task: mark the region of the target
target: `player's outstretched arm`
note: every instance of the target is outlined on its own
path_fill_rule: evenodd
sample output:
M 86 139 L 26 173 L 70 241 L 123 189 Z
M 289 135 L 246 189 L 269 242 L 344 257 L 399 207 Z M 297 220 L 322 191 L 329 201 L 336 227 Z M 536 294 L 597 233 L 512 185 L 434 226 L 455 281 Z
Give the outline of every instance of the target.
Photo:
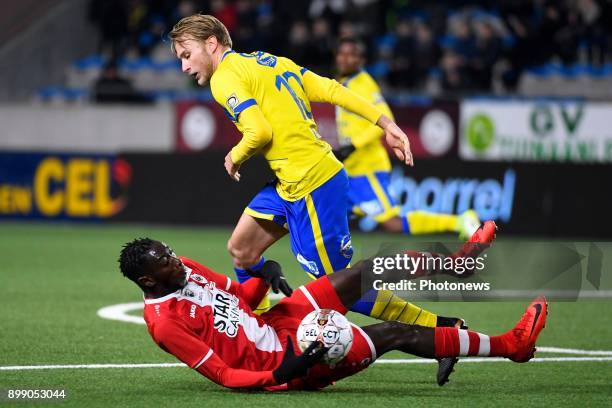
M 230 177 L 236 181 L 240 181 L 240 176 L 239 169 L 242 163 L 247 160 L 272 140 L 272 128 L 257 105 L 254 105 L 241 112 L 238 118 L 239 128 L 243 135 L 241 140 L 228 154 L 225 159 L 225 167 Z
M 384 130 L 386 140 L 389 145 L 397 157 L 406 164 L 412 166 L 413 164 L 413 159 L 407 136 L 390 118 L 382 114 L 382 112 L 362 97 L 342 85 L 336 81 L 328 78 L 322 77 L 306 69 L 303 74 L 303 82 L 304 88 L 309 100 L 316 102 L 323 102 L 335 104 L 356 114 L 377 125 Z

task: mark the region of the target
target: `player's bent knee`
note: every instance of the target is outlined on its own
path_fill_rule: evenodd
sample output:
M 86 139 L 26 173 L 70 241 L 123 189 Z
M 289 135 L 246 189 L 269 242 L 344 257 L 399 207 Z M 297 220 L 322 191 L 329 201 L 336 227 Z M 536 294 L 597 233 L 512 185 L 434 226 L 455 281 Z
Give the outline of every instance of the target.
M 230 239 L 227 244 L 228 251 L 232 257 L 234 262 L 235 266 L 242 268 L 247 268 L 254 265 L 260 260 L 261 254 L 247 247 L 236 245 L 236 243 Z

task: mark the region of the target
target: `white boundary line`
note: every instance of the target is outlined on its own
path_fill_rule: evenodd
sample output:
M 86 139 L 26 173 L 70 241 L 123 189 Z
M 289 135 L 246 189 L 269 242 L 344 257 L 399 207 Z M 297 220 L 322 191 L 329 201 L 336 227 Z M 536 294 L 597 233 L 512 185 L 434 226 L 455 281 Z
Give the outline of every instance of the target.
M 546 353 L 569 354 L 587 355 L 594 356 L 612 356 L 612 350 L 596 350 L 574 349 L 567 348 L 549 347 L 537 347 L 537 351 Z
M 591 350 L 551 347 L 538 347 L 538 352 L 542 353 L 565 354 L 576 354 L 582 357 L 548 357 L 534 358 L 529 362 L 603 362 L 612 361 L 612 350 Z M 182 367 L 186 365 L 179 363 L 146 363 L 144 364 L 93 364 L 71 365 L 50 365 L 28 366 L 0 366 L 0 371 L 34 370 L 49 369 L 95 369 L 118 368 L 161 368 Z M 144 319 L 138 316 L 129 315 L 128 312 L 141 309 L 145 306 L 141 302 L 111 305 L 97 310 L 97 316 L 105 319 L 114 320 L 137 324 L 145 324 Z M 379 359 L 374 363 L 381 364 L 432 364 L 438 361 L 427 359 Z M 461 363 L 478 363 L 511 362 L 503 358 L 462 358 Z M 274 295 L 274 298 L 281 298 L 281 295 Z
M 165 368 L 188 367 L 184 364 L 180 363 L 145 363 L 141 364 L 87 364 L 65 365 L 42 365 L 20 366 L 0 366 L 0 371 L 16 371 L 39 370 L 64 369 L 121 369 L 144 368 Z M 535 358 L 529 361 L 534 363 L 549 362 L 612 362 L 612 356 L 608 357 L 553 357 Z M 432 359 L 381 359 L 375 361 L 375 364 L 433 364 L 438 362 Z M 512 362 L 503 358 L 462 358 L 461 363 L 487 363 Z
M 145 323 L 143 317 L 139 316 L 132 316 L 127 313 L 136 310 L 143 309 L 145 303 L 141 302 L 134 302 L 130 303 L 117 304 L 108 306 L 101 308 L 96 312 L 98 316 L 104 319 L 121 321 L 124 322 L 144 325 Z

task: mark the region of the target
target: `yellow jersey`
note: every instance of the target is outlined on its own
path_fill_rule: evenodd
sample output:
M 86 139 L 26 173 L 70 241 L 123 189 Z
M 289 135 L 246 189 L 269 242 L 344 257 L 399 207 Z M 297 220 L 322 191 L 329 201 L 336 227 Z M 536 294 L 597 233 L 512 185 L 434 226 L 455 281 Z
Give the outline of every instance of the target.
M 338 137 L 341 145 L 351 143 L 356 147 L 355 151 L 343 162 L 349 176 L 357 176 L 380 171 L 391 171 L 390 158 L 380 138 L 385 134 L 382 129 L 361 117 L 341 107 L 336 107 L 336 120 Z M 373 104 L 384 114 L 393 120 L 393 116 L 389 107 L 381 95 L 380 89 L 374 80 L 367 72 L 361 70 L 351 76 L 341 79 L 342 84 L 350 90 L 363 97 L 369 102 Z
M 257 152 L 261 152 L 278 179 L 277 190 L 280 196 L 287 201 L 294 201 L 302 198 L 334 176 L 343 166 L 331 152 L 331 146 L 321 138 L 311 112 L 310 102 L 327 102 L 341 105 L 366 117 L 369 122 L 376 123 L 381 114 L 375 107 L 351 93 L 336 81 L 319 76 L 287 59 L 262 52 L 246 54 L 226 50 L 217 68 L 211 77 L 210 84 L 213 96 L 244 136 L 231 152 L 231 158 L 235 164 L 241 164 Z

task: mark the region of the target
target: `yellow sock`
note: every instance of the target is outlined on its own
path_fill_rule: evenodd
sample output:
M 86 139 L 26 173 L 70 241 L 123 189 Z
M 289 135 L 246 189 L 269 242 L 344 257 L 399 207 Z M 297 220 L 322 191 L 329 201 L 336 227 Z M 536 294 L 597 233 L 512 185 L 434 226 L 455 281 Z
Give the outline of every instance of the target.
M 383 290 L 378 292 L 376 300 L 371 312 L 369 316 L 386 321 L 398 321 L 409 324 L 416 324 L 428 327 L 435 327 L 437 322 L 437 315 L 406 301 L 395 295 L 391 291 Z
M 265 295 L 265 296 L 257 307 L 254 311 L 254 313 L 259 315 L 271 309 L 271 303 L 268 294 Z
M 410 211 L 405 216 L 408 222 L 409 232 L 414 235 L 419 234 L 450 232 L 456 232 L 458 227 L 458 216 L 450 214 L 441 214 L 422 211 Z

